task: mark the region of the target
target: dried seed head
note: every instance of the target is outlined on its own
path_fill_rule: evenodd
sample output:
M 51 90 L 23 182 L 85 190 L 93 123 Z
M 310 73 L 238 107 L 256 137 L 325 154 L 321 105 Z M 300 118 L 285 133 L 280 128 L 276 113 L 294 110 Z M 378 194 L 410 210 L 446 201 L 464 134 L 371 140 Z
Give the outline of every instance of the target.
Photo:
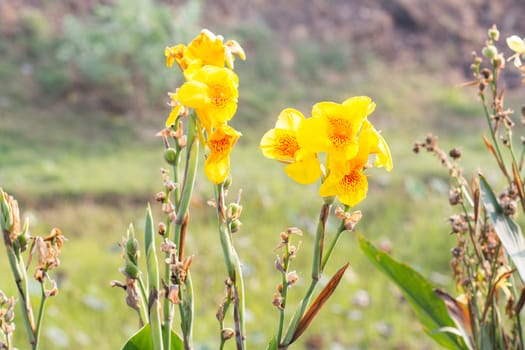
M 166 193 L 164 192 L 158 192 L 155 197 L 155 200 L 158 202 L 164 202 L 166 197 Z
M 158 225 L 158 232 L 160 236 L 164 236 L 166 232 L 167 227 L 165 226 L 167 225 L 161 222 Z
M 450 157 L 454 159 L 458 159 L 460 158 L 462 154 L 460 149 L 458 148 L 454 148 L 449 151 L 449 153 Z
M 235 331 L 233 329 L 229 328 L 223 328 L 221 332 L 222 339 L 227 340 L 233 338 L 235 335 Z
M 297 275 L 296 271 L 292 271 L 287 274 L 287 282 L 290 286 L 298 282 L 299 278 L 298 273 Z
M 462 203 L 462 201 L 461 192 L 459 188 L 455 187 L 455 188 L 450 189 L 449 194 L 449 203 L 453 206 Z

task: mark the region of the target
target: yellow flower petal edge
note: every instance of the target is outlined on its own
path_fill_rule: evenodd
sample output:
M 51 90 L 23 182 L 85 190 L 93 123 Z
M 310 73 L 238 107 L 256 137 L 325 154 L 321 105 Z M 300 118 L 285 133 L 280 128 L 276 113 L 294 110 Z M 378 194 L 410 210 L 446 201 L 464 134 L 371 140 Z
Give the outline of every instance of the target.
M 511 50 L 515 52 L 516 53 L 508 58 L 509 61 L 513 59 L 514 59 L 514 65 L 519 68 L 522 65 L 520 57 L 521 55 L 525 54 L 525 39 L 523 39 L 516 35 L 515 35 L 508 37 L 506 40 L 507 44 Z

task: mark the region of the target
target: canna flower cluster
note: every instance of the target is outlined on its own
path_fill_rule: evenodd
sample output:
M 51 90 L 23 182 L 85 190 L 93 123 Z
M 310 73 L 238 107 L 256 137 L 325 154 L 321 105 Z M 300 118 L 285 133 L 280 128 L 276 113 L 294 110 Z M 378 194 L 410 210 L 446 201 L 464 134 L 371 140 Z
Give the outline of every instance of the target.
M 321 179 L 320 196 L 325 198 L 337 196 L 342 203 L 353 207 L 367 196 L 368 182 L 364 170 L 369 167 L 369 157 L 375 154 L 374 167 L 384 167 L 388 172 L 393 168 L 392 160 L 387 143 L 367 118 L 375 109 L 375 104 L 368 96 L 358 96 L 347 99 L 341 104 L 333 102 L 320 102 L 313 106 L 310 118 L 305 118 L 301 112 L 291 108 L 283 110 L 278 117 L 275 127 L 267 132 L 262 138 L 260 147 L 264 156 L 287 164 L 284 171 L 295 181 L 302 184 L 309 184 Z M 321 164 L 320 153 L 326 153 L 325 164 Z
M 188 108 L 192 108 L 196 113 L 201 134 L 200 138 L 207 147 L 209 152 L 205 163 L 205 173 L 209 180 L 217 184 L 223 183 L 229 173 L 229 156 L 233 147 L 242 134 L 226 124 L 232 119 L 237 110 L 238 96 L 238 76 L 233 72 L 235 55 L 245 60 L 245 54 L 241 46 L 234 39 L 223 43 L 223 37 L 205 29 L 187 45 L 181 44 L 165 48 L 166 65 L 171 68 L 176 62 L 184 75 L 185 81 L 174 93 L 170 93 L 170 103 L 172 110 L 166 122 L 166 128 L 176 125 L 179 117 L 186 114 Z

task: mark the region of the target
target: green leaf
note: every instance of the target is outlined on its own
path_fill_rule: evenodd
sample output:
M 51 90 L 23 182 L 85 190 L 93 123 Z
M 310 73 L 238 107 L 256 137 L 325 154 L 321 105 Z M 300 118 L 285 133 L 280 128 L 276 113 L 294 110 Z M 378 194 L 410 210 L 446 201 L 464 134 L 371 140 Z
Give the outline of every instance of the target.
M 270 341 L 266 349 L 267 350 L 278 350 L 278 343 L 276 337 L 273 337 Z
M 121 350 L 154 350 L 153 343 L 151 336 L 150 326 L 151 325 L 147 324 L 136 333 L 128 339 L 128 340 Z M 170 350 L 183 350 L 184 348 L 183 343 L 180 337 L 176 333 L 172 331 L 171 340 L 171 345 Z
M 368 241 L 362 235 L 358 235 L 358 241 L 361 249 L 373 264 L 396 284 L 400 289 L 406 299 L 412 307 L 424 329 L 425 333 L 432 338 L 442 346 L 449 349 L 468 349 L 461 338 L 449 332 L 439 332 L 440 329 L 445 329 L 449 327 L 455 328 L 455 324 L 449 315 L 444 302 L 434 293 L 434 289 L 426 279 L 406 264 L 398 262 L 384 252 L 378 250 Z
M 511 218 L 503 214 L 503 211 L 494 193 L 484 177 L 480 175 L 480 180 L 481 199 L 497 234 L 507 253 L 512 260 L 523 282 L 525 283 L 525 241 L 520 228 Z

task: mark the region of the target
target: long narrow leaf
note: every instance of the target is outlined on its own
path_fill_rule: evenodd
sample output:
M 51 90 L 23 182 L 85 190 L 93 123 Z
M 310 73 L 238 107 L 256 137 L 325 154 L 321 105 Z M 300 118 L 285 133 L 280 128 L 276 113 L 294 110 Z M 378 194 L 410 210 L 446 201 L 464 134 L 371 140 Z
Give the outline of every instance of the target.
M 434 293 L 434 289 L 426 279 L 407 265 L 396 261 L 386 253 L 379 251 L 368 241 L 362 235 L 358 235 L 358 241 L 361 249 L 373 264 L 396 284 L 400 289 L 406 299 L 412 307 L 424 329 L 427 334 L 442 346 L 449 349 L 468 349 L 462 339 L 456 335 L 449 332 L 438 332 L 443 329 L 455 328 L 455 324 L 449 315 L 446 307 L 443 301 Z
M 516 267 L 522 281 L 525 282 L 525 241 L 520 228 L 511 218 L 503 214 L 503 211 L 495 195 L 490 186 L 484 177 L 480 174 L 480 185 L 482 201 L 498 236 L 505 249 Z
M 153 350 L 153 343 L 149 324 L 147 324 L 133 335 L 128 340 L 121 350 Z M 169 350 L 183 350 L 183 343 L 179 336 L 175 332 L 171 331 L 171 346 Z

